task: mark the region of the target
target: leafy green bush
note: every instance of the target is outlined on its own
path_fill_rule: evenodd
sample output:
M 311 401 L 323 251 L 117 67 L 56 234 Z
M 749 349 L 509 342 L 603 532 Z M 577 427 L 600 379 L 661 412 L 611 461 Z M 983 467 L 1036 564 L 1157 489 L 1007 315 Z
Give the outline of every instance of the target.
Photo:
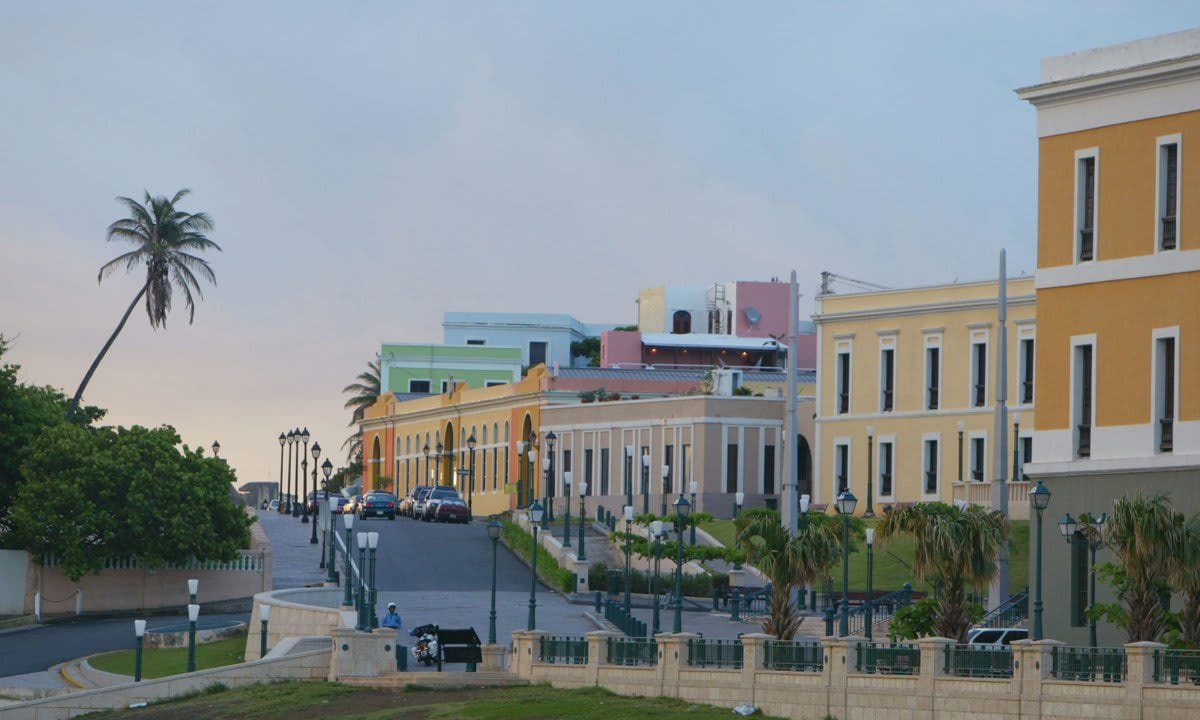
M 539 552 L 537 566 L 538 576 L 550 586 L 566 592 L 574 592 L 576 588 L 576 579 L 574 573 L 560 566 L 554 558 L 547 552 Z M 509 519 L 501 519 L 503 528 L 501 537 L 506 546 L 528 563 L 531 562 L 533 547 L 533 537 Z
M 715 578 L 723 578 L 725 585 L 728 586 L 728 575 L 711 576 L 706 574 L 688 574 L 683 575 L 681 583 L 684 596 L 701 597 L 711 597 Z M 597 562 L 590 565 L 588 583 L 592 590 L 608 591 L 609 568 L 606 563 Z M 631 592 L 645 594 L 650 593 L 650 578 L 645 571 L 633 569 L 631 573 Z M 659 592 L 664 593 L 674 589 L 674 573 L 663 573 L 660 577 Z M 614 568 L 621 571 L 616 591 L 624 591 L 620 584 L 624 579 L 624 568 Z

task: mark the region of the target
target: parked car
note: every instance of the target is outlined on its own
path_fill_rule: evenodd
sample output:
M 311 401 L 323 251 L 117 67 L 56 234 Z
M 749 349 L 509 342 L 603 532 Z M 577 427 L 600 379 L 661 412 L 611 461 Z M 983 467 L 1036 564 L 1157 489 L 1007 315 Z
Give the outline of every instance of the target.
M 333 510 L 335 514 L 343 514 L 346 508 L 349 503 L 349 499 L 343 496 L 338 495 L 332 497 L 334 504 Z
M 460 522 L 465 524 L 471 522 L 471 515 L 469 507 L 462 499 L 455 497 L 448 497 L 440 499 L 432 508 L 433 522 Z
M 326 497 L 328 493 L 325 491 L 316 491 L 308 493 L 308 499 L 307 501 L 309 514 L 314 514 L 317 510 L 318 504 L 323 505 Z
M 433 487 L 423 487 L 417 496 L 413 508 L 413 517 L 416 519 L 425 520 L 425 512 L 432 493 L 439 488 Z
M 343 511 L 345 513 L 357 513 L 360 507 L 362 500 L 362 495 L 355 495 L 350 497 Z
M 430 486 L 416 486 L 409 493 L 400 500 L 397 508 L 398 514 L 410 517 L 414 517 L 414 508 L 419 497 L 432 489 Z
M 1009 646 L 1013 641 L 1029 639 L 1029 631 L 1025 628 L 977 628 L 969 631 L 967 643 L 971 645 L 994 646 Z
M 462 499 L 458 491 L 450 487 L 440 486 L 434 488 L 423 501 L 423 506 L 422 519 L 428 521 L 434 519 L 434 514 L 439 503 L 444 500 L 450 498 Z
M 396 497 L 390 493 L 382 492 L 374 492 L 366 495 L 358 511 L 359 518 L 364 520 L 368 517 L 386 517 L 390 520 L 396 520 Z
M 277 498 L 273 500 L 271 500 L 267 506 L 267 510 L 277 512 L 279 511 L 280 502 Z

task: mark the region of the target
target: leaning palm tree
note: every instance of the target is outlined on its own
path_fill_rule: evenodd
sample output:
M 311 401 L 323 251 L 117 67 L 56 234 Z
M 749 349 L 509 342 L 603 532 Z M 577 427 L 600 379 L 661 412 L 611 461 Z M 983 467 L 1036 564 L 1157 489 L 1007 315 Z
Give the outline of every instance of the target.
M 767 618 L 762 622 L 763 632 L 782 640 L 792 639 L 803 621 L 791 601 L 792 590 L 805 586 L 828 573 L 829 569 L 840 559 L 842 551 L 839 523 L 823 522 L 815 516 L 793 537 L 781 523 L 779 512 L 772 510 L 752 510 L 739 515 L 736 524 L 738 545 L 745 551 L 747 561 L 763 572 L 770 580 L 772 585 Z
M 68 407 L 68 417 L 73 416 L 92 376 L 121 331 L 138 302 L 145 298 L 145 307 L 152 328 L 164 328 L 175 290 L 182 292 L 189 315 L 189 325 L 194 319 L 195 297 L 204 298 L 197 275 L 216 285 L 216 277 L 207 261 L 192 253 L 221 248 L 204 234 L 212 230 L 213 224 L 207 214 L 183 212 L 176 207 L 177 203 L 191 192 L 183 188 L 170 199 L 162 196 L 153 197 L 146 191 L 143 203 L 124 196 L 116 199 L 129 210 L 129 215 L 112 223 L 107 229 L 107 240 L 128 242 L 134 245 L 134 249 L 118 256 L 100 268 L 98 282 L 119 269 L 130 271 L 140 266 L 145 268 L 145 280 L 115 329 L 89 368 Z
M 344 405 L 344 409 L 352 409 L 352 415 L 348 426 L 355 428 L 354 432 L 343 442 L 342 448 L 347 451 L 347 458 L 352 462 L 362 457 L 361 433 L 357 427 L 364 417 L 366 408 L 375 403 L 381 393 L 381 373 L 379 360 L 368 362 L 368 370 L 358 375 L 355 382 L 343 388 L 342 392 L 352 394 Z
M 1174 517 L 1175 528 L 1173 550 L 1169 553 L 1170 577 L 1173 584 L 1184 595 L 1184 603 L 1179 614 L 1179 621 L 1182 643 L 1189 648 L 1200 648 L 1200 513 L 1189 518 L 1177 513 Z
M 1008 542 L 1009 527 L 1002 513 L 973 506 L 962 509 L 944 503 L 934 502 L 887 510 L 878 528 L 881 544 L 902 534 L 912 535 L 914 542 L 913 575 L 938 587 L 937 606 L 934 628 L 940 636 L 965 642 L 972 620 L 967 594 L 968 588 L 979 590 L 991 581 L 997 570 L 997 556 L 1002 545 Z
M 1170 573 L 1171 559 L 1178 535 L 1168 500 L 1165 495 L 1147 496 L 1137 495 L 1133 497 L 1122 497 L 1115 502 L 1111 519 L 1106 523 L 1105 540 L 1107 546 L 1115 557 L 1121 576 L 1115 586 L 1118 598 L 1124 605 L 1121 621 L 1125 628 L 1129 642 L 1157 641 L 1165 628 L 1166 612 L 1160 598 Z

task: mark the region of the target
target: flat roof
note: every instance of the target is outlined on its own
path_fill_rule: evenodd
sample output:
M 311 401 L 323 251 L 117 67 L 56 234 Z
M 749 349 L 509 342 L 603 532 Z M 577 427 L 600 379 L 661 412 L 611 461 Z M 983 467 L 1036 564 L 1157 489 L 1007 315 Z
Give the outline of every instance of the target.
M 705 348 L 724 348 L 740 350 L 757 350 L 786 351 L 786 347 L 772 338 L 748 338 L 729 335 L 701 333 L 676 334 L 668 333 L 642 333 L 641 339 L 642 345 L 668 347 Z

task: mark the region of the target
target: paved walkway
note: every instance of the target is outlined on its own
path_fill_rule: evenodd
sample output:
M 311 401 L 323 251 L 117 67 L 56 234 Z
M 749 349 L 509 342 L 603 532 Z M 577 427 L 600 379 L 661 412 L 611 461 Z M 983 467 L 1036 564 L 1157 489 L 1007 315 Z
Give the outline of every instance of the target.
M 273 553 L 273 589 L 294 588 L 323 583 L 326 571 L 320 568 L 321 554 L 321 533 L 318 532 L 318 544 L 310 544 L 312 524 L 302 524 L 300 519 L 274 512 L 260 510 L 258 514 L 259 522 L 271 542 Z M 338 527 L 342 525 L 338 517 Z

